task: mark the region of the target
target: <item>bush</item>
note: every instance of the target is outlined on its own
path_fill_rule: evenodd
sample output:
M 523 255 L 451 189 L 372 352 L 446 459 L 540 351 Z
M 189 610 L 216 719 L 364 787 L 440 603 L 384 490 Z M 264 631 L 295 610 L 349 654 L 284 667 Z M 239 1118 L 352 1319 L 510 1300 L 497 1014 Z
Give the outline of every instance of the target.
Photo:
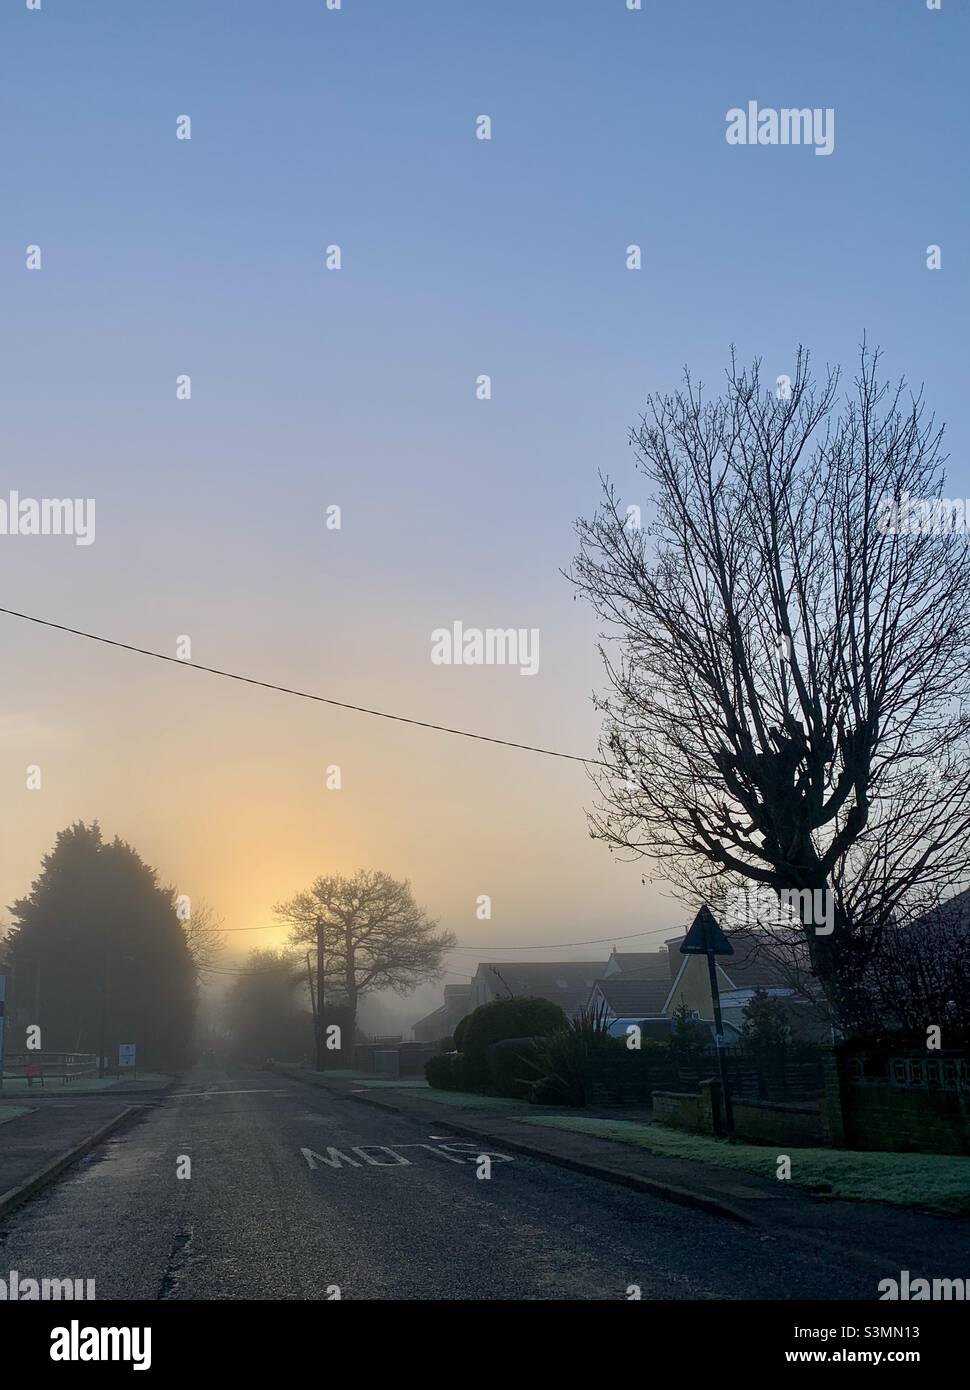
M 454 1029 L 453 1038 L 455 1050 L 460 1052 L 463 1050 L 464 1036 L 471 1014 L 468 1014 L 461 1019 Z
M 672 1014 L 674 1026 L 670 1043 L 671 1050 L 688 1060 L 698 1059 L 703 1053 L 710 1040 L 710 1032 L 701 1021 L 694 1017 L 694 1013 L 683 998 Z
M 459 1090 L 462 1086 L 462 1055 L 456 1052 L 445 1054 L 439 1054 L 427 1059 L 424 1070 L 429 1086 L 435 1089 L 448 1090 Z
M 606 1009 L 602 1006 L 595 1010 L 584 1009 L 549 1036 L 535 1041 L 536 1060 L 527 1064 L 534 1075 L 529 1090 L 533 1102 L 585 1106 L 587 1102 L 586 1089 L 586 1063 L 592 1057 L 626 1050 L 625 1039 L 609 1037 L 610 1020 Z
M 488 1049 L 491 1044 L 510 1039 L 545 1037 L 566 1025 L 566 1017 L 560 1006 L 543 998 L 513 997 L 494 1001 L 480 1006 L 462 1023 L 466 1025 L 462 1034 L 465 1068 L 465 1084 L 468 1089 L 487 1092 L 491 1084 L 488 1061 Z
M 531 1092 L 533 1068 L 538 1059 L 535 1040 L 531 1038 L 502 1039 L 488 1047 L 488 1063 L 491 1089 L 495 1094 L 512 1098 L 527 1099 Z
M 762 988 L 758 988 L 742 1011 L 744 1021 L 741 1028 L 740 1045 L 748 1053 L 760 1054 L 784 1050 L 791 1042 L 791 1029 L 785 1007 L 781 1000 L 771 996 Z

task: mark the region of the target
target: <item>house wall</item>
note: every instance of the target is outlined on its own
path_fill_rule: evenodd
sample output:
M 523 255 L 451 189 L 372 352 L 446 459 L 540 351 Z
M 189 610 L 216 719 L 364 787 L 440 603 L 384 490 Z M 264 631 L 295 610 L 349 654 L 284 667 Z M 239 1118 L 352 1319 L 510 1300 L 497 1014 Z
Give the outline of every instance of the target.
M 713 1006 L 707 960 L 705 956 L 691 955 L 683 958 L 686 962 L 667 1004 L 665 1012 L 670 1017 L 676 1010 L 682 1001 L 686 1002 L 687 1007 L 698 1012 L 701 1019 L 709 1022 L 713 1020 Z M 731 988 L 730 982 L 719 972 L 718 979 L 719 990 L 727 990 Z

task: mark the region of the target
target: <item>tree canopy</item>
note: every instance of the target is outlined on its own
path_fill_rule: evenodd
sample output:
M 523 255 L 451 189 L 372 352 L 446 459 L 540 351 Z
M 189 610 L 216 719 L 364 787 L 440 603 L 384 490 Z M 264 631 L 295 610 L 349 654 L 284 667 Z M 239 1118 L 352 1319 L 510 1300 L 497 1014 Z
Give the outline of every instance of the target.
M 12 1014 L 17 1026 L 40 1025 L 42 1051 L 84 1051 L 115 1056 L 118 1043 L 136 1043 L 140 1063 L 161 1068 L 182 1066 L 189 1055 L 196 1005 L 196 967 L 176 908 L 174 891 L 159 884 L 156 873 L 120 837 L 105 843 L 99 824 L 77 822 L 60 832 L 28 894 L 11 905 L 14 924 L 6 938 L 12 976 Z M 18 1050 L 15 1036 L 8 1035 L 8 1048 Z
M 325 962 L 324 999 L 345 1007 L 352 1030 L 359 999 L 363 994 L 388 989 L 405 996 L 423 983 L 443 977 L 443 954 L 457 942 L 453 933 L 438 930 L 438 924 L 415 902 L 409 881 L 396 880 L 384 872 L 361 870 L 352 876 L 332 875 L 319 876 L 309 889 L 276 906 L 277 915 L 292 927 L 291 940 L 296 945 L 314 945 L 319 927 L 323 934 Z
M 644 531 L 631 526 L 610 483 L 595 518 L 578 523 L 580 550 L 571 576 L 604 621 L 603 761 L 592 831 L 616 848 L 648 857 L 691 898 L 723 903 L 727 888 L 747 881 L 801 894 L 799 922 L 813 967 L 843 1025 L 864 1027 L 873 997 L 861 986 L 890 924 L 916 917 L 965 879 L 970 833 L 970 549 L 955 527 L 899 524 L 912 499 L 939 499 L 945 485 L 942 432 L 918 395 L 879 379 L 879 354 L 863 347 L 853 386 L 840 406 L 837 369 L 818 386 L 802 349 L 786 390 L 764 390 L 757 365 L 743 372 L 732 358 L 723 393 L 710 399 L 688 375 L 683 391 L 652 398 L 631 438 L 638 468 L 653 487 L 654 519 Z M 809 911 L 814 895 L 831 895 L 824 925 Z M 943 515 L 927 501 L 917 515 Z

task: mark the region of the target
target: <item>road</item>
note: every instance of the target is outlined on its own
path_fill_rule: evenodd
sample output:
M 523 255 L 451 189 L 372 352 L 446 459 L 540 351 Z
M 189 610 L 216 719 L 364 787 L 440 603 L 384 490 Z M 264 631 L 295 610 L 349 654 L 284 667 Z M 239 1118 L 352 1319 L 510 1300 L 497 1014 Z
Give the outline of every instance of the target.
M 836 1253 L 771 1237 L 526 1157 L 493 1155 L 490 1177 L 478 1177 L 480 1146 L 410 1116 L 390 1113 L 268 1072 L 226 1065 L 210 1057 L 160 1103 L 147 1105 L 138 1123 L 107 1142 L 55 1185 L 12 1214 L 0 1229 L 0 1268 L 27 1276 L 95 1278 L 98 1299 L 325 1299 L 338 1293 L 342 1299 L 625 1299 L 634 1284 L 644 1299 L 874 1298 L 873 1272 L 852 1266 Z

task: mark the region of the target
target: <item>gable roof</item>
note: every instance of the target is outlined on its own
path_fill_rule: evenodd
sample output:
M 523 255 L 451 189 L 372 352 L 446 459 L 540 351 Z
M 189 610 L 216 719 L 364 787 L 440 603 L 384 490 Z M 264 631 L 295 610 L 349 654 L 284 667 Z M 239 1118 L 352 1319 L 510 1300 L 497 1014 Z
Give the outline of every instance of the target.
M 742 926 L 726 933 L 735 951 L 734 956 L 721 958 L 718 963 L 736 988 L 766 988 L 791 987 L 793 981 L 792 976 L 799 973 L 794 967 L 786 970 L 783 964 L 771 958 L 769 954 L 769 942 L 765 934 Z
M 664 1004 L 670 991 L 670 981 L 666 976 L 661 979 L 634 979 L 617 975 L 596 980 L 594 987 L 612 1012 L 618 1017 L 656 1018 L 661 1016 Z
M 483 962 L 478 965 L 476 977 L 483 976 L 499 997 L 508 995 L 541 997 L 559 1003 L 567 1013 L 584 1004 L 593 985 L 605 968 L 605 962 L 598 961 L 522 962 Z
M 669 980 L 670 964 L 668 953 L 664 951 L 642 952 L 617 952 L 614 949 L 608 962 L 605 978 L 609 979 L 619 977 L 627 979 L 660 979 Z
M 412 1024 L 412 1030 L 415 1034 L 428 1032 L 429 1036 L 435 1035 L 433 1031 L 440 1028 L 440 1036 L 444 1037 L 447 1032 L 447 1025 L 451 1017 L 452 1010 L 447 1006 L 440 1006 L 439 1008 Z

